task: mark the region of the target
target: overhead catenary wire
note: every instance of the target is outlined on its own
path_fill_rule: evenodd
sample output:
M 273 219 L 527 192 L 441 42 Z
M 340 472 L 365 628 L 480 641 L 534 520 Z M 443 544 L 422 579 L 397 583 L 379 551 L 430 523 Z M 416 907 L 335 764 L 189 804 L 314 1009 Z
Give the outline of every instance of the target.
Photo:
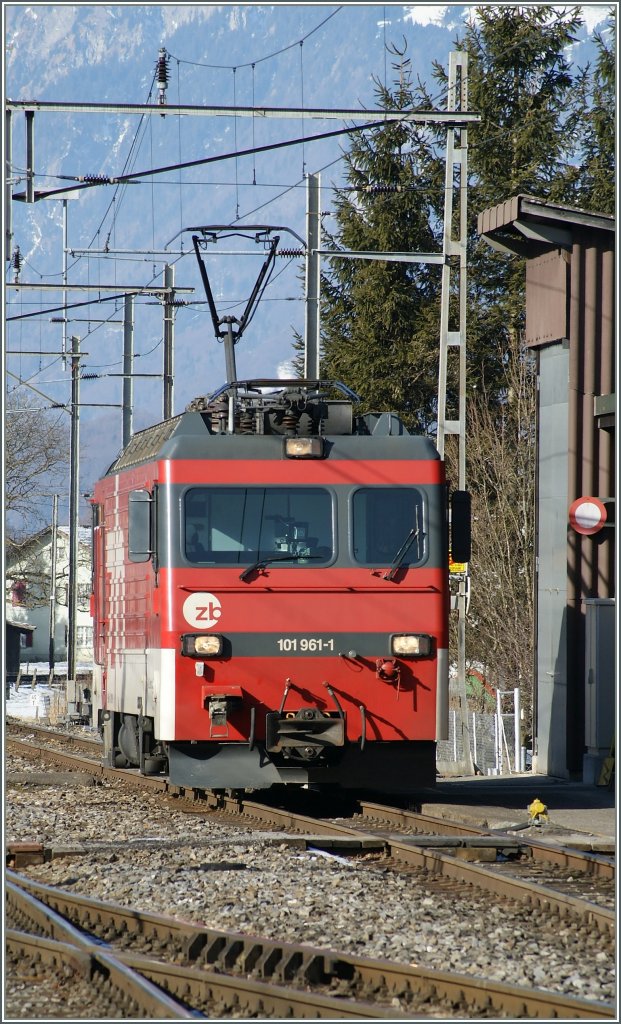
M 236 64 L 234 67 L 235 69 L 248 66 L 252 68 L 253 74 L 253 107 L 254 105 L 254 76 L 255 64 L 259 63 L 262 60 L 267 60 L 276 55 L 283 52 L 288 49 L 292 49 L 298 45 L 300 52 L 300 57 L 302 60 L 303 44 L 303 40 L 298 40 L 274 54 L 269 54 L 259 60 L 255 59 L 247 65 Z M 260 209 L 278 200 L 283 195 L 292 188 L 303 187 L 304 182 L 300 182 L 286 188 L 285 192 L 280 193 L 279 196 L 272 197 L 265 203 L 255 209 Z M 342 9 L 340 7 L 335 11 L 334 11 L 309 33 L 303 38 L 307 38 L 320 28 L 336 14 Z M 503 129 L 498 126 L 499 130 L 499 137 L 507 136 L 511 134 L 511 129 Z M 171 183 L 167 182 L 155 182 L 151 177 L 151 187 L 153 191 L 154 185 L 167 185 Z M 115 214 L 113 220 L 113 230 L 118 214 L 118 203 L 115 209 Z M 253 183 L 256 184 L 256 173 L 254 169 L 254 158 L 253 160 Z M 301 143 L 303 151 L 303 161 L 304 159 L 304 147 L 306 139 L 302 137 Z M 199 65 L 197 66 L 212 67 L 227 67 L 223 65 L 208 65 Z M 254 117 L 253 119 L 253 151 L 256 152 L 258 151 L 254 145 Z M 179 175 L 179 179 L 178 186 L 180 190 L 180 195 L 182 194 L 181 185 L 181 175 Z M 181 58 L 176 58 L 178 71 L 179 73 L 179 65 L 182 61 Z M 239 185 L 239 180 L 236 180 L 236 192 L 238 191 Z M 247 217 L 252 211 L 248 213 L 241 214 L 241 217 Z M 239 218 L 239 200 L 237 203 L 237 213 Z M 517 42 L 514 47 L 508 49 L 519 49 Z M 342 156 L 337 159 L 334 163 L 338 163 L 342 158 Z M 420 191 L 431 191 L 428 189 L 420 189 Z M 412 186 L 411 190 L 416 190 L 416 186 Z M 181 118 L 177 118 L 180 126 Z M 236 161 L 236 176 L 237 174 L 237 159 Z M 353 187 L 350 191 L 357 191 Z M 136 144 L 137 133 L 134 142 Z M 124 166 L 128 166 L 127 160 Z M 438 190 L 441 191 L 442 187 L 440 186 Z M 67 310 L 72 307 L 66 306 Z M 385 32 L 385 23 L 384 25 L 384 34 Z M 303 79 L 302 81 L 302 90 L 303 88 Z M 200 185 L 205 183 L 196 183 Z M 191 62 L 182 62 L 185 63 L 193 63 Z M 47 275 L 50 276 L 58 276 L 56 275 Z M 302 74 L 303 72 L 303 66 L 302 68 Z M 291 144 L 290 142 L 285 144 Z M 232 68 L 233 66 L 228 66 Z
M 383 121 L 381 122 L 369 122 L 363 125 L 351 126 L 333 131 L 318 134 L 308 138 L 304 137 L 300 140 L 289 140 L 279 143 L 271 144 L 264 147 L 252 147 L 251 151 L 236 151 L 232 154 L 226 154 L 214 157 L 203 158 L 197 161 L 182 162 L 181 164 L 173 165 L 169 168 L 157 168 L 150 172 L 136 172 L 121 176 L 114 180 L 118 184 L 144 176 L 148 173 L 160 173 L 170 169 L 180 169 L 186 166 L 195 166 L 199 164 L 215 162 L 219 160 L 244 155 L 248 152 L 258 152 L 267 151 L 310 141 L 316 139 L 327 138 L 356 131 L 361 131 L 370 128 L 380 127 L 387 122 Z M 269 205 L 277 197 L 272 197 L 265 205 Z M 115 203 L 116 193 L 111 202 L 111 206 Z M 342 157 L 339 158 L 331 163 L 337 163 Z M 116 219 L 116 214 L 113 220 L 112 228 Z M 401 119 L 395 118 L 396 122 Z M 97 330 L 101 325 L 100 323 L 96 329 Z M 93 182 L 88 182 L 89 186 Z M 127 166 L 128 160 L 124 165 Z M 110 238 L 110 232 L 107 239 Z
M 67 193 L 110 184 L 115 185 L 124 184 L 141 178 L 197 166 L 201 166 L 260 153 L 269 152 L 311 142 L 323 140 L 353 133 L 382 128 L 390 124 L 403 122 L 407 116 L 407 111 L 401 116 L 385 117 L 380 120 L 367 121 L 359 125 L 353 125 L 308 136 L 229 152 L 149 169 L 109 177 L 104 181 L 85 181 L 76 176 L 71 179 L 75 184 L 70 187 L 50 190 L 36 194 L 37 200 Z
M 115 228 L 122 199 L 126 193 L 124 189 L 119 189 L 119 186 L 129 183 L 130 180 L 135 180 L 138 175 L 155 174 L 166 169 L 156 169 L 151 172 L 139 172 L 124 174 L 110 182 L 117 185 L 117 190 L 106 212 L 98 230 L 98 234 L 111 210 L 113 210 L 112 222 L 108 236 L 109 240 Z M 285 49 L 291 49 L 295 46 L 299 46 L 300 58 L 300 69 L 302 96 L 302 104 L 304 101 L 304 78 L 303 55 L 303 41 L 329 21 L 341 9 L 340 7 L 334 11 L 302 39 L 278 52 L 284 52 Z M 126 168 L 133 163 L 135 164 L 135 159 L 140 147 L 139 138 L 142 125 L 142 119 L 138 130 L 135 134 L 130 152 L 124 166 Z M 280 148 L 282 146 L 295 145 L 298 140 L 291 140 L 265 147 L 258 147 L 254 146 L 254 119 L 253 121 L 253 145 L 252 149 L 253 155 L 258 152 Z M 235 148 L 236 170 L 236 212 L 238 220 L 239 218 L 239 180 L 237 174 L 237 162 L 240 157 L 245 155 L 245 151 L 238 152 L 236 143 Z M 323 133 L 315 137 L 319 138 L 327 138 L 333 135 L 362 130 L 366 127 L 374 127 L 373 123 L 366 126 L 356 126 L 352 128 L 347 128 L 340 131 Z M 253 91 L 254 89 L 254 74 L 255 64 L 259 62 L 255 60 L 246 65 L 238 65 L 230 66 L 234 76 L 234 84 L 237 67 L 250 66 L 253 71 Z M 303 173 L 305 166 L 305 152 L 304 147 L 308 140 L 303 136 L 299 142 L 302 146 L 302 161 Z M 207 163 L 212 161 L 210 160 L 227 159 L 227 154 L 223 157 L 207 158 L 203 160 L 190 163 Z M 153 177 L 151 181 L 152 199 L 152 215 L 153 213 L 153 190 L 154 184 Z M 265 205 L 275 202 L 277 197 L 271 197 Z M 179 168 L 180 169 L 187 165 L 180 161 Z M 253 178 L 256 183 L 256 172 L 253 168 Z M 261 59 L 266 60 L 273 56 L 271 54 Z M 179 70 L 180 59 L 176 57 L 178 69 Z M 92 181 L 87 184 L 94 185 L 99 182 Z M 181 175 L 179 178 L 179 187 L 181 191 Z M 100 329 L 101 323 L 94 329 L 96 330 Z M 236 104 L 237 98 L 235 94 L 234 99 Z M 342 159 L 340 156 L 335 163 Z M 66 305 L 65 309 L 72 308 Z M 377 126 L 380 127 L 384 122 Z
M 95 239 L 100 237 L 107 219 L 110 217 L 110 222 L 106 242 L 108 245 L 115 231 L 123 199 L 126 193 L 125 187 L 131 180 L 135 180 L 136 175 L 127 174 L 123 174 L 120 179 L 112 183 L 117 186 L 114 194 L 92 240 L 91 244 Z M 53 307 L 47 310 L 38 310 L 34 315 L 38 320 L 34 322 L 42 323 L 42 316 L 46 313 L 57 311 L 65 312 L 80 307 L 89 307 L 96 303 L 106 301 L 116 303 L 122 296 L 115 295 L 77 303 L 64 304 L 62 307 Z M 124 165 L 124 170 L 134 165 L 144 136 L 144 114 L 140 123 L 134 137 L 130 151 Z M 237 174 L 237 162 L 238 158 L 236 158 L 236 190 L 237 206 L 236 213 L 239 218 L 239 194 L 238 190 L 239 184 Z M 335 11 L 321 22 L 322 26 L 339 12 Z M 154 207 L 153 190 L 154 183 L 152 178 L 151 182 L 152 216 Z M 258 147 L 257 152 L 268 150 L 274 147 Z M 300 51 L 300 58 L 302 63 L 302 53 L 303 41 L 299 41 Z M 262 290 L 262 295 L 270 283 L 269 277 Z M 34 314 L 28 313 L 18 319 L 30 318 Z M 304 168 L 304 144 L 306 140 L 302 139 L 303 155 L 303 170 Z M 92 179 L 89 184 L 94 185 L 98 184 L 98 179 Z M 235 130 L 235 149 L 237 152 L 237 133 Z M 302 94 L 303 92 L 303 65 L 301 65 L 302 81 Z M 256 170 L 255 169 L 252 176 L 256 182 Z M 108 319 L 102 323 L 108 322 L 110 318 L 114 316 L 113 311 Z M 253 126 L 253 148 L 256 149 L 254 146 L 254 123 Z M 152 351 L 160 345 L 162 341 L 159 341 Z M 284 145 L 296 144 L 295 140 Z M 71 266 L 75 266 L 78 261 L 77 259 Z M 153 144 L 151 135 L 151 154 Z M 280 274 L 276 274 L 273 279 L 275 280 Z M 100 323 L 94 330 L 100 329 Z M 312 31 L 317 31 L 320 26 L 318 26 Z M 181 191 L 181 177 L 180 179 L 179 186 Z M 233 68 L 233 73 L 235 77 L 235 68 Z M 10 320 L 18 318 L 9 317 Z M 253 75 L 254 73 L 254 61 L 253 63 Z M 326 133 L 326 136 L 333 133 Z M 283 273 L 282 269 L 279 273 Z M 44 275 L 40 275 L 42 279 Z
M 38 316 L 43 316 L 48 314 L 111 301 L 116 301 L 124 299 L 126 293 L 121 293 L 108 296 L 103 296 L 74 303 L 69 303 L 54 307 L 47 308 L 42 310 L 40 309 L 34 312 L 11 316 L 5 318 L 7 322 L 12 321 L 17 321 Z M 140 292 L 140 286 L 136 286 L 136 292 Z
M 114 210 L 114 215 L 112 219 L 112 224 L 108 236 L 108 242 L 112 233 L 125 193 L 125 189 L 120 195 L 120 199 L 118 203 L 116 202 L 119 191 L 117 188 L 109 204 L 91 241 L 91 246 L 100 233 L 107 218 L 111 210 Z M 131 165 L 131 161 L 136 159 L 142 143 L 140 136 L 141 130 L 143 135 L 146 134 L 146 124 L 144 113 L 140 118 L 129 151 L 125 160 L 124 167 L 125 168 Z M 153 95 L 153 90 L 157 75 L 157 71 L 155 71 L 152 78 L 147 98 L 148 103 Z
M 343 9 L 343 5 L 339 5 L 336 10 L 332 12 L 316 26 L 308 32 L 300 39 L 278 50 L 259 58 L 255 58 L 252 62 L 237 64 L 236 68 L 243 68 L 252 67 L 257 64 L 270 60 L 294 48 L 317 32 Z M 231 70 L 233 65 L 212 64 L 180 58 L 172 54 L 169 54 L 180 63 L 186 64 L 191 66 L 207 68 L 217 70 Z

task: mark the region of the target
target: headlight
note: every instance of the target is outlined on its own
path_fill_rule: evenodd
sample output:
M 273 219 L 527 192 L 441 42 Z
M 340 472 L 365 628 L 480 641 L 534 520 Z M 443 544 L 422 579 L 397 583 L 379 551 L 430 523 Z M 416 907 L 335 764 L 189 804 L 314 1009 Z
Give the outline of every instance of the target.
M 391 643 L 392 654 L 404 657 L 423 657 L 431 654 L 432 646 L 432 637 L 426 634 L 401 634 L 392 636 Z
M 209 634 L 205 635 L 197 634 L 186 634 L 182 636 L 182 654 L 186 656 L 195 657 L 212 657 L 221 655 L 223 651 L 223 636 L 216 634 Z
M 322 458 L 324 453 L 323 442 L 323 437 L 287 437 L 285 440 L 285 455 L 289 458 Z

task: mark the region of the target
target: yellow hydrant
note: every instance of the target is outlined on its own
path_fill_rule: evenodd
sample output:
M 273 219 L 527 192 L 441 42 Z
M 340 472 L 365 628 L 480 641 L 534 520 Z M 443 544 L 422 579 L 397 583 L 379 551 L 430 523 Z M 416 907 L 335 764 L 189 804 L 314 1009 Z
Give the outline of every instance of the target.
M 535 798 L 532 803 L 528 806 L 528 810 L 531 824 L 540 824 L 548 819 L 547 806 L 543 804 L 539 798 Z

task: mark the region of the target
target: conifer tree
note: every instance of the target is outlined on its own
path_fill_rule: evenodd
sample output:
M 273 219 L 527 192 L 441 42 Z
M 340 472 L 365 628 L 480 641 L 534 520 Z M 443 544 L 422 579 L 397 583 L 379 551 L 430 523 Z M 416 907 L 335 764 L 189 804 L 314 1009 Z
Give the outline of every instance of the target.
M 513 341 L 524 329 L 524 264 L 521 259 L 497 253 L 477 234 L 477 217 L 480 212 L 520 193 L 557 202 L 570 202 L 574 195 L 574 153 L 582 106 L 576 94 L 567 51 L 583 22 L 578 8 L 560 10 L 552 5 L 514 6 L 491 5 L 477 8 L 455 46 L 468 52 L 468 107 L 481 115 L 481 123 L 469 132 L 469 232 L 468 273 L 470 300 L 468 315 L 468 347 L 471 361 L 479 354 L 474 376 L 470 374 L 471 385 L 481 376 L 487 399 L 503 396 L 503 367 L 498 354 L 515 348 Z M 447 72 L 436 62 L 433 76 L 445 85 Z
M 467 327 L 469 423 L 477 423 L 480 436 L 468 442 L 481 479 L 469 478 L 474 508 L 485 512 L 474 525 L 472 600 L 468 641 L 471 658 L 500 670 L 503 646 L 498 644 L 498 595 L 489 581 L 499 580 L 506 614 L 506 647 L 521 654 L 510 662 L 511 685 L 523 684 L 527 699 L 531 633 L 532 521 L 534 474 L 533 437 L 523 410 L 532 409 L 534 377 L 524 345 L 524 261 L 495 252 L 477 235 L 477 214 L 519 193 L 595 209 L 612 202 L 614 153 L 611 137 L 614 109 L 614 51 L 600 36 L 598 65 L 580 78 L 571 67 L 569 53 L 582 23 L 580 7 L 561 9 L 552 5 L 490 5 L 477 8 L 455 48 L 468 50 L 469 107 L 482 115 L 481 123 L 469 131 L 468 323 Z M 322 281 L 322 338 L 326 373 L 344 380 L 362 395 L 366 408 L 394 408 L 402 414 L 411 429 L 434 433 L 437 387 L 440 274 L 431 266 L 371 262 L 332 258 Z M 402 125 L 384 127 L 354 138 L 345 157 L 347 186 L 337 191 L 336 228 L 325 238 L 330 248 L 425 252 L 441 250 L 445 132 Z M 400 83 L 392 93 L 377 86 L 380 107 L 426 109 L 444 105 L 419 82 L 414 90 L 404 58 Z M 511 469 L 507 495 L 496 495 L 488 480 L 502 487 Z M 506 500 L 522 514 L 511 519 L 503 515 Z M 446 70 L 436 65 L 435 77 L 445 87 Z M 510 570 L 499 579 L 499 568 L 510 559 Z M 493 528 L 495 520 L 507 525 L 501 534 Z M 448 448 L 449 474 L 454 453 Z M 522 389 L 516 401 L 515 380 Z
M 345 256 L 328 258 L 330 270 L 322 276 L 322 324 L 323 374 L 347 382 L 361 397 L 365 409 L 397 409 L 411 430 L 424 433 L 434 430 L 437 393 L 437 327 L 439 312 L 440 267 L 420 262 L 356 259 Z M 336 230 L 323 232 L 325 244 L 333 250 L 417 254 L 441 251 L 439 207 L 443 200 L 443 161 L 435 158 L 421 129 L 400 121 L 355 137 L 344 156 L 348 185 L 336 190 L 335 208 Z M 414 110 L 420 103 L 409 81 L 409 62 L 401 59 L 401 79 L 394 93 L 375 83 L 379 109 Z
M 521 686 L 526 720 L 530 721 L 532 696 L 534 479 L 535 471 L 533 362 L 523 343 L 525 270 L 523 259 L 496 252 L 476 233 L 476 219 L 479 212 L 521 193 L 554 202 L 575 202 L 579 127 L 585 110 L 566 54 L 582 23 L 579 8 L 561 11 L 553 6 L 478 7 L 458 45 L 469 52 L 469 106 L 481 114 L 483 122 L 469 134 L 470 208 L 468 348 L 483 353 L 481 388 L 469 391 L 467 423 L 468 482 L 475 512 L 471 569 L 472 585 L 467 647 L 468 658 L 491 672 L 490 682 L 503 688 Z M 437 78 L 444 79 L 443 69 L 437 67 Z
M 594 67 L 587 69 L 579 84 L 582 104 L 580 141 L 581 149 L 577 178 L 576 204 L 594 212 L 615 213 L 616 177 L 615 148 L 616 130 L 616 54 L 615 50 L 616 32 L 616 10 L 613 6 L 609 12 L 609 24 L 603 32 L 594 34 L 597 56 Z

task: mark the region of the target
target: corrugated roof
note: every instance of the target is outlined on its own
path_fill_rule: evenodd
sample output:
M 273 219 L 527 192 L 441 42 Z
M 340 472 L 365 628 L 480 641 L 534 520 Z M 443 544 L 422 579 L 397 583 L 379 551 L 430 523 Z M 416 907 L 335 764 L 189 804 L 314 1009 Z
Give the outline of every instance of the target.
M 495 248 L 525 257 L 533 257 L 558 248 L 571 248 L 577 231 L 615 233 L 616 222 L 614 215 L 590 211 L 525 195 L 517 195 L 479 214 L 477 222 L 478 231 Z

